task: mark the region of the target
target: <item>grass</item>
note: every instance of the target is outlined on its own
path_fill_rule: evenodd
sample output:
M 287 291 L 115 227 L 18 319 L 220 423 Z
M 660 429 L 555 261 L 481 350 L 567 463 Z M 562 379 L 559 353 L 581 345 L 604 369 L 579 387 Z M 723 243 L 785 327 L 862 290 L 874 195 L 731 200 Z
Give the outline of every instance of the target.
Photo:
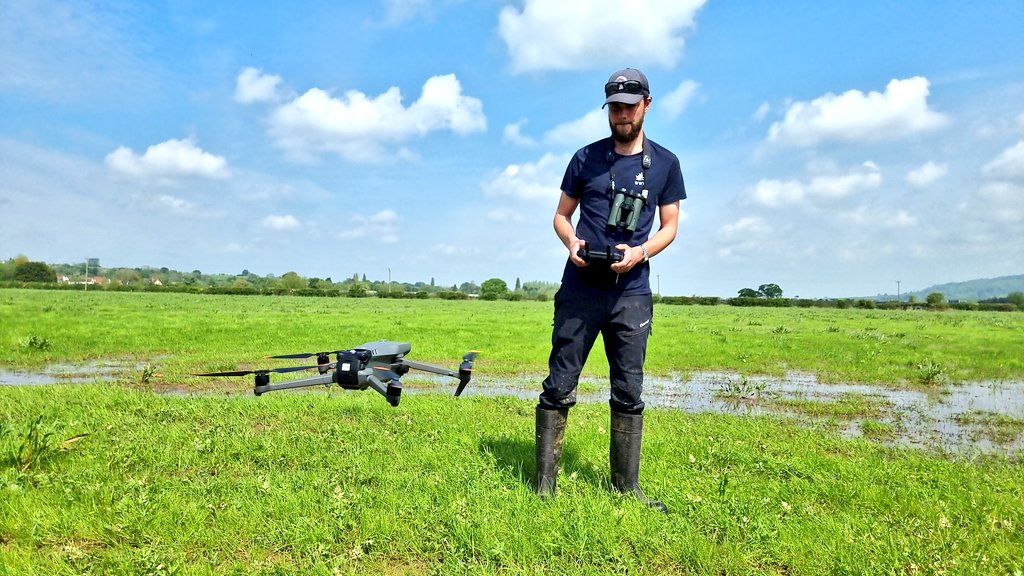
M 475 369 L 488 377 L 544 374 L 550 338 L 551 303 L 412 301 L 0 290 L 0 367 L 36 369 L 55 363 L 119 360 L 130 367 L 117 383 L 0 387 L 0 574 L 909 574 L 1014 574 L 1024 570 L 1024 463 L 1001 457 L 960 458 L 842 438 L 834 426 L 810 428 L 786 419 L 648 409 L 641 480 L 648 494 L 667 502 L 672 512 L 666 517 L 609 490 L 607 406 L 581 403 L 570 414 L 558 498 L 543 502 L 533 496 L 533 402 L 504 397 L 410 394 L 394 409 L 373 393 L 317 390 L 250 396 L 250 379 L 199 380 L 189 373 L 273 365 L 263 354 L 328 350 L 378 339 L 411 341 L 415 360 L 452 364 L 468 349 L 482 350 Z M 729 308 L 658 306 L 648 359 L 651 374 L 670 375 L 702 370 L 739 372 L 740 380 L 719 393 L 774 402 L 747 375 L 806 371 L 825 381 L 932 387 L 964 381 L 1024 377 L 1024 315 L 1000 313 Z M 800 402 L 787 409 L 834 419 L 860 417 L 865 438 L 884 436 L 893 431 L 876 417 L 888 408 L 869 395 L 845 394 L 836 403 Z M 1019 431 L 1021 422 L 972 413 L 977 426 Z M 597 349 L 586 374 L 600 377 L 608 368 Z
M 974 410 L 956 417 L 956 421 L 960 424 L 970 427 L 974 436 L 986 438 L 999 443 L 1006 443 L 1014 440 L 1024 433 L 1024 419 L 1014 417 L 990 411 Z
M 552 303 L 235 296 L 23 290 L 0 290 L 0 367 L 39 367 L 55 362 L 118 358 L 152 366 L 172 385 L 203 386 L 188 373 L 255 367 L 268 354 L 337 349 L 379 339 L 409 341 L 414 345 L 410 357 L 424 361 L 454 363 L 469 349 L 482 350 L 477 369 L 491 375 L 535 375 L 545 373 L 550 341 Z M 780 375 L 793 370 L 814 373 L 820 381 L 932 386 L 970 380 L 1024 378 L 1024 314 L 956 311 L 943 312 L 682 306 L 658 305 L 646 365 L 651 374 L 664 376 L 692 371 L 725 370 L 746 374 Z M 594 353 L 584 374 L 597 377 L 608 373 L 603 354 Z
M 507 398 L 413 396 L 395 410 L 368 393 L 284 393 L 257 398 L 231 395 L 171 396 L 98 384 L 0 388 L 0 412 L 9 432 L 0 437 L 0 450 L 11 451 L 24 430 L 42 426 L 49 431 L 50 454 L 25 470 L 7 461 L 0 468 L 0 564 L 15 574 L 895 574 L 923 573 L 1006 574 L 1022 568 L 1024 475 L 1021 465 L 1001 460 L 951 461 L 807 430 L 776 419 L 687 414 L 668 410 L 649 410 L 642 477 L 647 492 L 665 501 L 673 511 L 666 517 L 608 490 L 606 407 L 579 405 L 570 415 L 558 497 L 545 503 L 532 495 L 533 453 L 532 404 Z M 60 449 L 66 438 L 83 438 Z

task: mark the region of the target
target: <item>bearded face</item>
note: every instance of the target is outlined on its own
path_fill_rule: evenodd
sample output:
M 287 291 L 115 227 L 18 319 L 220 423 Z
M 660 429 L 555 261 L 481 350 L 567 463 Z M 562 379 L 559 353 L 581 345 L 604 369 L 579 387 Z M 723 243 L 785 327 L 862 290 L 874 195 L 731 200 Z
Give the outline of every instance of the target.
M 645 116 L 645 106 L 641 103 L 633 106 L 617 105 L 611 105 L 609 116 L 609 125 L 613 139 L 617 142 L 626 144 L 635 141 L 641 132 Z

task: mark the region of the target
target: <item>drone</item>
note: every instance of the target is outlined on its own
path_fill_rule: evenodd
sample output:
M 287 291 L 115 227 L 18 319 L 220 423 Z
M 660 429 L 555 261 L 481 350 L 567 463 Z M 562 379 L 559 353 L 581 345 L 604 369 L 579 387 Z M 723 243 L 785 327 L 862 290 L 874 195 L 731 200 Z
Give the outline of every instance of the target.
M 413 369 L 459 379 L 454 396 L 460 396 L 471 378 L 476 351 L 467 352 L 457 371 L 404 358 L 411 350 L 411 343 L 381 340 L 363 344 L 355 348 L 325 352 L 285 354 L 265 357 L 271 359 L 302 359 L 316 357 L 317 365 L 250 370 L 198 373 L 193 376 L 236 376 L 255 375 L 254 395 L 260 396 L 266 392 L 319 385 L 329 386 L 335 383 L 345 390 L 363 390 L 371 388 L 382 395 L 394 407 L 400 403 L 402 388 L 400 378 Z M 286 373 L 317 369 L 320 375 L 270 384 L 270 373 Z M 331 361 L 332 354 L 336 359 Z

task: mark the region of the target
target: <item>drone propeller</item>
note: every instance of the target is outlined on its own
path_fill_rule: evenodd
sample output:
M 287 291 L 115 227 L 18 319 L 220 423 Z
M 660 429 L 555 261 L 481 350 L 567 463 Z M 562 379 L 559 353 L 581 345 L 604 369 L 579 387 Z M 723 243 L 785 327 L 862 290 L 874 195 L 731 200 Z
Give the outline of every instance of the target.
M 456 397 L 460 396 L 464 389 L 471 379 L 473 366 L 473 360 L 477 357 L 478 353 L 477 351 L 470 351 L 464 356 L 459 368 L 459 384 L 456 390 L 455 395 Z
M 231 371 L 200 373 L 193 373 L 192 376 L 243 376 L 253 374 L 283 373 L 306 370 L 316 369 L 320 366 L 297 366 L 295 367 L 289 367 L 269 369 Z
M 333 354 L 344 352 L 344 350 L 335 350 L 337 351 L 309 353 L 299 353 L 279 355 L 265 356 L 265 358 L 272 359 L 301 359 L 313 357 L 328 357 Z

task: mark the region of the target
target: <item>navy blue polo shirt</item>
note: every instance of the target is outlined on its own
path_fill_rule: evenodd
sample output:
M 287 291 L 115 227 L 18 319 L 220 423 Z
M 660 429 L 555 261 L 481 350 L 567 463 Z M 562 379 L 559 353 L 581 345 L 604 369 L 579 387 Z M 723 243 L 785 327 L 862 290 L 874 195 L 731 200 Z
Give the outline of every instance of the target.
M 561 186 L 562 191 L 571 198 L 579 199 L 579 219 L 576 225 L 576 236 L 598 249 L 619 244 L 637 246 L 649 239 L 659 206 L 676 202 L 686 198 L 685 188 L 678 158 L 667 149 L 648 139 L 651 162 L 645 174 L 642 163 L 643 153 L 625 156 L 615 153 L 612 138 L 608 137 L 593 143 L 577 151 L 567 167 Z M 581 268 L 567 259 L 562 278 L 562 286 L 570 288 L 583 287 L 616 292 L 626 295 L 650 294 L 650 263 L 640 263 L 624 274 L 618 275 L 605 264 L 597 262 Z M 613 199 L 610 183 L 613 174 L 616 188 L 624 188 L 640 193 L 645 187 L 648 191 L 647 203 L 642 208 L 636 228 L 633 232 L 614 230 L 607 225 Z

